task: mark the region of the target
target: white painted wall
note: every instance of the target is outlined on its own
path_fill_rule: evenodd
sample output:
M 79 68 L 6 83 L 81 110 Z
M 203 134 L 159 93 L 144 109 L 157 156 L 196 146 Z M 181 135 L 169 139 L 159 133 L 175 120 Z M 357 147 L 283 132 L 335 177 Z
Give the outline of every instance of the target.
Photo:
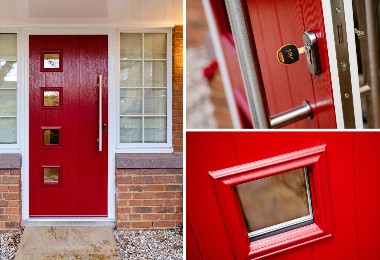
M 0 25 L 60 25 L 64 24 L 73 25 L 102 25 L 127 26 L 132 25 L 147 26 L 157 24 L 161 26 L 177 24 L 183 24 L 183 0 L 0 0 Z

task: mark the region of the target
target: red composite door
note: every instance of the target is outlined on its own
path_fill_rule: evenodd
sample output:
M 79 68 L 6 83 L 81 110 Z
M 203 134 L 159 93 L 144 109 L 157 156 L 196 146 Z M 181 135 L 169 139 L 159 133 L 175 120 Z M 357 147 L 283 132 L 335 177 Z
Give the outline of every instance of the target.
M 285 128 L 336 128 L 336 123 L 330 71 L 323 16 L 322 1 L 308 0 L 246 0 L 253 35 L 257 50 L 257 54 L 269 108 L 270 115 L 273 116 L 284 111 L 300 105 L 305 100 L 311 105 L 314 116 L 312 120 L 307 119 L 291 124 Z M 219 0 L 208 0 L 212 7 L 221 41 L 224 56 L 234 95 L 241 117 L 243 127 L 251 128 L 252 124 L 234 43 L 224 2 Z M 299 61 L 290 65 L 281 65 L 277 59 L 277 49 L 286 44 L 294 44 L 299 47 L 303 47 L 303 33 L 308 30 L 312 31 L 317 35 L 322 71 L 321 75 L 312 75 L 307 68 L 306 56 L 302 54 Z
M 213 187 L 209 172 L 268 158 L 311 147 L 325 145 L 326 149 L 324 153 L 325 166 L 322 173 L 327 175 L 327 181 L 323 184 L 324 196 L 328 196 L 330 210 L 321 210 L 313 214 L 327 216 L 331 219 L 331 237 L 329 237 L 280 252 L 275 252 L 269 259 L 376 259 L 380 258 L 377 235 L 380 231 L 378 221 L 380 217 L 379 203 L 380 193 L 378 186 L 380 179 L 378 172 L 378 148 L 380 144 L 380 135 L 376 133 L 363 132 L 349 133 L 329 133 L 325 132 L 317 133 L 278 133 L 187 133 L 187 225 L 187 257 L 192 260 L 203 259 L 242 259 L 235 256 L 243 252 L 234 252 L 234 241 L 239 237 L 232 237 L 226 227 L 231 220 L 233 212 L 226 218 L 222 215 L 220 209 L 226 201 L 217 200 L 217 195 Z M 235 230 L 239 226 L 234 224 Z M 242 250 L 248 251 L 248 247 Z
M 29 123 L 29 207 L 30 217 L 64 216 L 107 216 L 107 150 L 108 144 L 107 121 L 107 57 L 108 41 L 107 36 L 54 36 L 32 35 L 29 42 Z M 99 136 L 101 132 L 102 138 L 102 150 L 99 145 Z M 102 85 L 102 95 L 99 94 L 99 89 L 98 85 Z M 103 108 L 99 114 L 100 102 Z M 103 100 L 99 102 L 100 95 Z M 99 123 L 101 115 L 103 120 Z

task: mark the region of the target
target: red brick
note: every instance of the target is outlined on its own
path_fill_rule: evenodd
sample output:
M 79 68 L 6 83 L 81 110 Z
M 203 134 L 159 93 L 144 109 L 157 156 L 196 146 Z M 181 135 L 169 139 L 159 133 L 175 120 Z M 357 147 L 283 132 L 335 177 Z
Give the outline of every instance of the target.
M 4 213 L 8 215 L 12 214 L 16 215 L 20 213 L 20 209 L 18 208 L 14 208 L 6 207 L 8 208 L 4 208 Z
M 137 229 L 152 228 L 153 226 L 153 222 L 131 222 L 131 228 L 139 228 Z
M 142 220 L 152 220 L 156 221 L 159 220 L 163 220 L 164 218 L 163 214 L 143 214 L 142 216 Z
M 165 190 L 165 185 L 157 184 L 159 185 L 147 185 L 143 187 L 143 191 L 161 191 Z
M 133 178 L 130 176 L 116 176 L 116 182 L 119 184 L 129 184 L 133 183 Z
M 175 183 L 176 181 L 176 177 L 174 176 L 155 176 L 154 179 L 154 183 L 163 184 Z
M 157 213 L 174 213 L 174 207 L 161 207 L 157 208 L 154 208 L 154 212 Z
M 19 200 L 20 198 L 20 194 L 16 193 L 4 193 L 3 196 L 4 199 L 11 200 Z
M 150 184 L 155 183 L 155 179 L 151 176 L 139 176 L 137 177 L 133 177 L 133 179 L 132 183 L 135 184 Z
M 155 198 L 161 198 L 165 199 L 165 198 L 169 199 L 180 198 L 182 197 L 182 192 L 156 192 L 154 195 Z
M 171 213 L 167 214 L 163 214 L 163 219 L 166 220 L 181 220 L 183 219 L 183 215 L 180 213 L 169 214 Z
M 153 212 L 152 207 L 135 207 L 133 210 L 134 213 L 149 213 Z
M 118 229 L 128 229 L 132 226 L 130 224 L 132 223 L 128 222 L 117 222 L 117 225 Z
M 150 193 L 146 192 L 147 193 L 133 193 L 133 199 L 151 199 L 156 198 L 154 193 Z
M 183 185 L 165 185 L 165 191 L 182 191 L 183 189 Z
M 162 200 L 143 200 L 143 206 L 164 206 L 164 201 Z
M 154 227 L 165 228 L 172 228 L 176 226 L 176 222 L 174 221 L 154 221 L 153 224 Z

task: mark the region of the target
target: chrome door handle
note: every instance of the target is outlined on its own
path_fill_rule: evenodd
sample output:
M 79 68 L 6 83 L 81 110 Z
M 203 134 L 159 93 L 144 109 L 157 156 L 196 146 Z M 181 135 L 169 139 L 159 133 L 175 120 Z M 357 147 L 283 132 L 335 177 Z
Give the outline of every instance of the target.
M 103 79 L 103 75 L 99 75 L 98 79 L 99 97 L 99 113 L 98 117 L 99 117 L 98 131 L 99 137 L 98 142 L 98 149 L 101 153 L 102 149 L 102 126 L 103 128 L 102 119 L 102 97 Z

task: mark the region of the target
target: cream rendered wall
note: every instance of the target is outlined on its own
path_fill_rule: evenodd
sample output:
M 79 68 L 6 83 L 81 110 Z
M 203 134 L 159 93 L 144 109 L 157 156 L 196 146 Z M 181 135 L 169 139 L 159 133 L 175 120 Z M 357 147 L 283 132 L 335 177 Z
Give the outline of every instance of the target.
M 79 0 L 0 0 L 0 25 L 60 25 L 64 24 L 71 25 L 88 25 L 121 26 L 137 25 L 142 26 L 157 25 L 161 26 L 179 24 L 183 24 L 183 0 Z

